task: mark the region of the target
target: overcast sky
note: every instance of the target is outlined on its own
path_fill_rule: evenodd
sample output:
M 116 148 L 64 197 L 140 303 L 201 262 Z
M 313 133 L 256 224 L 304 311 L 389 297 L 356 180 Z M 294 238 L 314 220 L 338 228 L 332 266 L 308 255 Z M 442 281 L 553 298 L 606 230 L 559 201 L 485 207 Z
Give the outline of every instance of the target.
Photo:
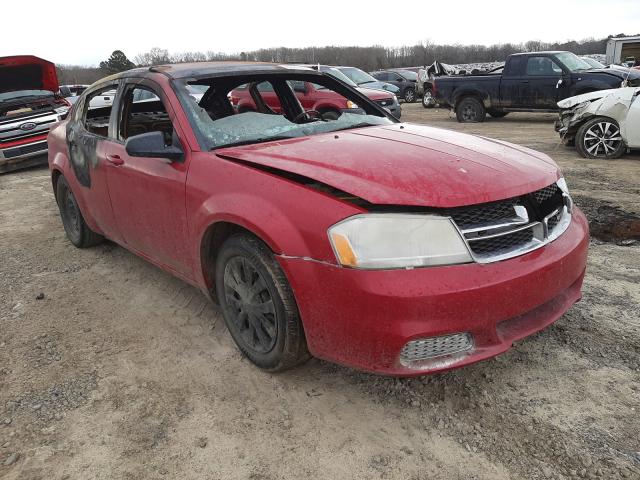
M 427 40 L 436 43 L 486 44 L 523 42 L 528 40 L 559 41 L 591 37 L 600 38 L 619 33 L 640 34 L 640 0 L 564 0 L 508 1 L 476 0 L 399 2 L 391 0 L 255 1 L 251 0 L 221 1 L 217 0 L 173 2 L 159 1 L 150 3 L 133 0 L 110 0 L 109 2 L 2 1 L 0 55 L 33 54 L 61 64 L 96 65 L 116 49 L 123 50 L 130 59 L 154 47 L 166 48 L 172 53 L 187 51 L 217 51 L 230 53 L 280 46 L 293 47 L 335 45 L 379 45 L 390 46 L 410 45 Z

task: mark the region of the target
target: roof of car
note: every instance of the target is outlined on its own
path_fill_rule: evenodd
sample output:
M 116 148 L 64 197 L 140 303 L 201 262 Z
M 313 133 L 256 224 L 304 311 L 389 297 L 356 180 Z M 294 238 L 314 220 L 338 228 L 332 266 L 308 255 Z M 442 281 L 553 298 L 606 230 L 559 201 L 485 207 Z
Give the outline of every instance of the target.
M 295 65 L 287 65 L 263 62 L 239 62 L 222 61 L 218 62 L 203 62 L 172 64 L 160 65 L 129 70 L 118 75 L 121 77 L 134 77 L 147 72 L 161 73 L 172 78 L 184 78 L 204 76 L 226 76 L 232 74 L 241 74 L 289 72 L 318 74 L 315 70 L 303 66 Z

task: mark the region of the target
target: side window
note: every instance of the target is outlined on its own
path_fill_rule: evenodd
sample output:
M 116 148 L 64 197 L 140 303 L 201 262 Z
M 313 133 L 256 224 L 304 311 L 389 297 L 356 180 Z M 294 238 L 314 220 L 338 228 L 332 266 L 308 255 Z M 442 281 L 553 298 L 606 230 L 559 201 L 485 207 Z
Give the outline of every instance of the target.
M 82 122 L 86 130 L 91 133 L 103 137 L 108 137 L 108 128 L 116 89 L 114 85 L 105 87 L 92 93 L 85 99 Z
M 379 80 L 382 81 L 388 81 L 389 79 L 389 74 L 385 72 L 377 72 L 374 77 Z
M 131 136 L 158 131 L 163 133 L 166 145 L 170 145 L 174 143 L 174 129 L 164 104 L 155 92 L 149 88 L 144 86 L 136 86 L 127 89 L 122 103 L 118 127 L 118 133 L 120 140 L 125 141 Z
M 390 73 L 389 76 L 389 80 L 392 81 L 401 81 L 404 79 L 398 74 L 394 73 Z
M 526 71 L 526 75 L 537 76 L 557 76 L 561 75 L 562 71 L 560 67 L 548 57 L 529 57 L 527 62 Z

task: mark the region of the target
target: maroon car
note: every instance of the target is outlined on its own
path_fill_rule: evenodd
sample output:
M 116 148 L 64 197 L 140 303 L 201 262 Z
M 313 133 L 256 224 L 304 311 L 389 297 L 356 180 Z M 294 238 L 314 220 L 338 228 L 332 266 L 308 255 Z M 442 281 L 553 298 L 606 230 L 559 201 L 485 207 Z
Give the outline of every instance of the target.
M 364 113 L 358 105 L 333 91 L 313 82 L 291 81 L 290 84 L 301 104 L 307 111 L 311 110 L 316 111 L 326 119 L 335 119 L 344 112 L 351 113 Z M 401 107 L 397 98 L 394 94 L 381 90 L 359 87 L 340 71 L 331 67 L 312 65 L 314 66 L 299 65 L 299 67 L 315 69 L 332 76 L 354 88 L 387 110 L 399 120 L 401 116 Z M 256 107 L 255 102 L 247 90 L 246 85 L 242 85 L 230 93 L 230 99 L 235 108 L 240 112 L 255 111 Z M 281 107 L 278 98 L 268 82 L 264 82 L 258 85 L 258 89 L 269 107 L 275 112 L 281 112 Z
M 559 168 L 548 156 L 520 146 L 435 128 L 402 123 L 360 92 L 321 72 L 270 64 L 232 63 L 202 63 L 160 66 L 133 70 L 102 80 L 83 93 L 66 120 L 58 124 L 49 134 L 49 157 L 53 186 L 66 234 L 77 247 L 88 247 L 108 238 L 197 287 L 219 304 L 230 333 L 241 351 L 257 366 L 273 371 L 292 367 L 314 356 L 369 371 L 397 375 L 417 375 L 469 364 L 505 352 L 512 343 L 553 323 L 580 298 L 588 245 L 588 226 L 584 215 L 574 206 Z M 360 112 L 345 111 L 333 120 L 305 108 L 292 87 L 296 83 L 319 85 L 358 105 Z M 240 112 L 229 103 L 229 94 L 243 84 L 255 105 L 255 111 Z M 114 105 L 89 109 L 92 98 L 115 88 Z M 264 92 L 276 94 L 280 111 L 269 106 Z M 198 101 L 190 94 L 194 87 L 204 92 Z M 269 91 L 258 88 L 266 81 Z

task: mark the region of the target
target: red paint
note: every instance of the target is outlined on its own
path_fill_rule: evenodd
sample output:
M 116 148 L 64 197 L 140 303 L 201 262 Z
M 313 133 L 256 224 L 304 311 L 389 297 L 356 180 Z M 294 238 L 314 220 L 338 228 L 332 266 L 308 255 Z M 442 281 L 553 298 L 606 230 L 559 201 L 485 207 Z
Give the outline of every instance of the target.
M 22 56 L 16 56 L 0 57 L 0 69 L 8 71 L 13 67 L 30 66 L 39 66 L 41 73 L 39 79 L 32 79 L 37 83 L 24 83 L 19 89 L 38 89 L 47 90 L 56 93 L 59 89 L 58 79 L 55 67 L 53 63 L 38 57 L 30 55 L 24 55 Z M 0 91 L 3 89 L 0 86 Z
M 165 75 L 148 73 L 163 95 L 185 155 L 183 164 L 159 159 L 129 157 L 121 143 L 104 139 L 97 144 L 97 164 L 91 168 L 92 188 L 80 186 L 69 163 L 66 135 L 67 120 L 57 125 L 49 135 L 49 160 L 51 169 L 65 174 L 88 224 L 116 242 L 205 291 L 212 287 L 201 258 L 205 231 L 218 222 L 235 223 L 253 232 L 272 249 L 294 289 L 311 352 L 316 356 L 369 371 L 403 376 L 421 373 L 401 366 L 397 357 L 406 341 L 426 336 L 472 331 L 477 349 L 456 367 L 501 353 L 514 341 L 550 325 L 578 300 L 586 262 L 588 229 L 585 217 L 575 208 L 572 224 L 559 239 L 529 254 L 492 264 L 474 264 L 406 270 L 368 271 L 339 268 L 326 234 L 328 227 L 364 210 L 319 191 L 252 167 L 252 163 L 281 169 L 312 178 L 375 203 L 448 207 L 498 200 L 530 192 L 554 182 L 560 175 L 555 163 L 546 155 L 513 145 L 433 128 L 398 124 L 218 150 L 214 152 L 201 152 L 187 118 Z M 108 161 L 107 157 L 122 159 L 120 166 Z

